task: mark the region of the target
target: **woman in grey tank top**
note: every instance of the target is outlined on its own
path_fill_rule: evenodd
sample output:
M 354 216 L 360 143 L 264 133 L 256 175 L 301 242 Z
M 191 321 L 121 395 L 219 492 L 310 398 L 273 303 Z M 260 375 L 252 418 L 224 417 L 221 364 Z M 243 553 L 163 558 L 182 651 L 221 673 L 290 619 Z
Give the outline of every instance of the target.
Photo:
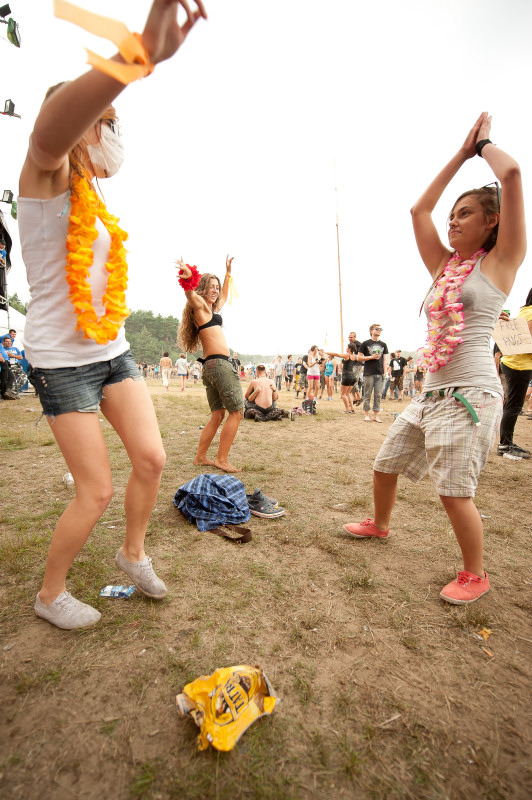
M 526 252 L 526 238 L 520 169 L 515 160 L 490 142 L 491 117 L 483 111 L 460 148 L 432 182 L 411 210 L 419 253 L 433 280 L 425 305 L 428 321 L 428 341 L 420 354 L 420 361 L 427 370 L 427 379 L 423 390 L 392 425 L 374 464 L 374 518 L 346 525 L 343 529 L 356 538 L 386 538 L 396 496 L 398 475 L 403 474 L 415 482 L 429 473 L 451 523 L 463 556 L 464 568 L 439 594 L 443 599 L 453 604 L 466 604 L 475 601 L 489 590 L 489 581 L 483 565 L 483 533 L 482 520 L 473 500 L 478 479 L 496 436 L 502 410 L 502 391 L 490 350 L 490 337 Z M 432 213 L 443 192 L 461 167 L 476 155 L 483 157 L 501 185 L 501 190 L 488 186 L 463 193 L 454 204 L 449 217 L 448 246 L 441 241 L 432 218 Z

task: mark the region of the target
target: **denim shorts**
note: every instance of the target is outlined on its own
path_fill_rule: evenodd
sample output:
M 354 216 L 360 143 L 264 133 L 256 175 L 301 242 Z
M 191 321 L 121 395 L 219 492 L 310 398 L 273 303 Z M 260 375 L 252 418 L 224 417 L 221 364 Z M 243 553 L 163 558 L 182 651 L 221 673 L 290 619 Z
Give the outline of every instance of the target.
M 38 368 L 28 367 L 28 379 L 34 387 L 39 398 L 45 415 L 50 418 L 69 412 L 97 412 L 102 399 L 104 387 L 121 382 L 128 378 L 135 380 L 143 380 L 139 372 L 130 350 L 109 361 L 96 362 L 79 366 L 59 368 Z

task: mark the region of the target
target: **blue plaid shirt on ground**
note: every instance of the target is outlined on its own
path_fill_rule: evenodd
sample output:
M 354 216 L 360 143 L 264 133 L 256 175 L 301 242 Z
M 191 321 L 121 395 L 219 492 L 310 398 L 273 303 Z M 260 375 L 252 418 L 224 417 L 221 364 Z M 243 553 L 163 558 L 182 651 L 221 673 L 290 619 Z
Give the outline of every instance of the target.
M 233 476 L 227 474 L 221 475 L 205 473 L 187 482 L 178 489 L 173 500 L 174 504 L 190 522 L 196 523 L 198 530 L 203 531 L 212 530 L 221 524 L 240 524 L 249 520 L 251 516 L 248 503 L 244 483 Z

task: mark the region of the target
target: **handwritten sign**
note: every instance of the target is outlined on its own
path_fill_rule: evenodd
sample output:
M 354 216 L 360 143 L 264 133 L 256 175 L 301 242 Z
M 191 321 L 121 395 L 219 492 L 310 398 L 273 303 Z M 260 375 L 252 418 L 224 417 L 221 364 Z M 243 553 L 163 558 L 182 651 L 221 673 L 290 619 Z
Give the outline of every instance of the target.
M 529 331 L 527 322 L 523 316 L 506 321 L 502 320 L 497 321 L 493 334 L 493 338 L 500 349 L 503 355 L 527 354 L 532 353 L 532 337 Z

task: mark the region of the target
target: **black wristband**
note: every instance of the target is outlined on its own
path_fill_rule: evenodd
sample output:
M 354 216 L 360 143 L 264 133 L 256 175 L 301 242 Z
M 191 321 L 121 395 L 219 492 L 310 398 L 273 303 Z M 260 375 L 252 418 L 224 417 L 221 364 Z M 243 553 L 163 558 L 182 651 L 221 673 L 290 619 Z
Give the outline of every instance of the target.
M 485 139 L 478 141 L 476 144 L 476 152 L 478 156 L 483 157 L 482 154 L 482 150 L 484 146 L 488 144 L 492 144 L 492 143 L 490 139 Z

